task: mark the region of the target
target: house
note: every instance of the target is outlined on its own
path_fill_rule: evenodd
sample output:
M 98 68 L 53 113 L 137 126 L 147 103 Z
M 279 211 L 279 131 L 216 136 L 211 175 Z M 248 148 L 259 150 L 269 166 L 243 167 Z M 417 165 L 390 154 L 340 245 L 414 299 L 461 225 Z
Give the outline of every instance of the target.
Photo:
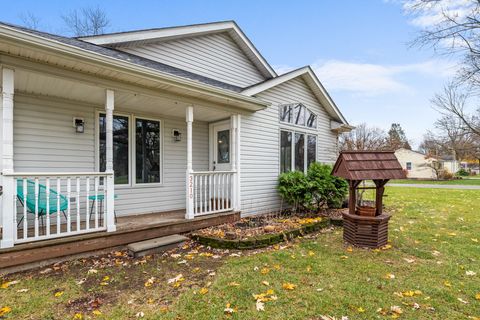
M 402 166 L 402 167 L 407 173 L 407 178 L 414 179 L 436 179 L 437 177 L 435 170 L 440 164 L 437 160 L 419 152 L 403 148 L 401 148 L 395 151 L 395 155 Z
M 4 23 L 0 23 L 0 56 L 2 99 L 1 126 L 1 184 L 3 188 L 1 218 L 0 267 L 11 264 L 11 252 L 16 248 L 35 247 L 35 253 L 55 257 L 45 246 L 76 241 L 74 246 L 63 246 L 62 254 L 85 251 L 84 240 L 92 250 L 125 243 L 224 222 L 235 217 L 280 209 L 281 201 L 276 190 L 278 174 L 290 170 L 306 170 L 311 162 L 333 163 L 337 156 L 338 134 L 352 129 L 309 66 L 278 75 L 234 21 L 212 23 L 106 34 L 79 38 L 68 38 Z M 94 238 L 102 236 L 102 241 L 92 242 Z

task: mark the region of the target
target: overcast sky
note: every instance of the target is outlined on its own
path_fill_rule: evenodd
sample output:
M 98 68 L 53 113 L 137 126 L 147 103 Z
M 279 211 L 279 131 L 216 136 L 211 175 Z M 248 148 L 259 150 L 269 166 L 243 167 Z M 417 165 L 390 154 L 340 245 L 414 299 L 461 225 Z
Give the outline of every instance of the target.
M 98 1 L 27 1 L 2 1 L 1 21 L 22 24 L 21 15 L 30 12 L 40 18 L 40 29 L 54 33 L 67 33 L 60 16 L 73 9 L 88 6 L 99 6 L 107 12 L 111 22 L 110 32 L 227 20 L 235 20 L 275 69 L 280 73 L 306 65 L 312 65 L 318 76 L 348 120 L 353 125 L 363 122 L 388 130 L 391 123 L 396 122 L 402 125 L 410 139 L 417 145 L 425 131 L 431 127 L 438 115 L 432 108 L 430 101 L 435 92 L 439 92 L 458 67 L 454 61 L 444 56 L 436 56 L 428 49 L 409 48 L 408 43 L 413 39 L 420 28 L 433 22 L 430 16 L 413 18 L 404 14 L 401 1 L 389 0 L 354 0 L 290 1 L 272 0 L 206 1 L 198 0 L 152 1 L 132 0 Z

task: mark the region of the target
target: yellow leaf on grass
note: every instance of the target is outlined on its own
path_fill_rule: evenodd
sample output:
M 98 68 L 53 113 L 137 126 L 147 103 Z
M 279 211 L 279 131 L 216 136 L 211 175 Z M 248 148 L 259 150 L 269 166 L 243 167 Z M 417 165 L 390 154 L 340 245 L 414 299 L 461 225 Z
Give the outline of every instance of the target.
M 348 259 L 348 256 L 344 256 L 346 255 L 339 257 L 342 259 Z
M 274 269 L 279 270 L 281 269 L 281 266 L 277 264 L 273 266 Z
M 307 266 L 306 270 L 307 272 L 311 272 L 312 268 L 311 266 Z
M 96 316 L 102 315 L 102 312 L 98 310 L 93 310 L 92 313 L 93 314 Z
M 261 271 L 262 274 L 268 274 L 270 271 L 270 269 L 268 268 L 262 268 Z
M 145 287 L 151 287 L 154 283 L 155 279 L 156 278 L 152 277 L 148 279 L 144 284 Z
M 123 256 L 123 253 L 119 251 L 115 251 L 117 252 L 114 252 L 114 256 L 119 257 Z
M 1 284 L 0 288 L 5 289 L 6 289 L 12 285 L 19 283 L 19 281 L 15 280 L 13 281 L 11 281 L 2 283 L 2 286 Z
M 353 252 L 353 248 L 350 246 L 345 250 L 348 252 Z
M 390 279 L 388 280 L 392 279 L 395 279 L 395 275 L 391 273 L 387 273 L 384 277 L 386 279 Z
M 269 286 L 270 285 L 268 281 L 262 281 L 262 284 L 266 286 Z
M 316 254 L 312 251 L 309 251 L 308 254 L 309 256 L 313 256 Z
M 103 280 L 101 281 L 109 281 L 110 279 L 110 277 L 108 276 L 104 276 Z
M 472 241 L 477 243 L 480 241 L 476 238 L 471 238 Z
M 80 313 L 76 313 L 73 318 L 77 320 L 81 320 L 83 319 L 83 315 Z
M 208 293 L 209 290 L 208 289 L 203 287 L 203 289 L 202 287 L 199 291 L 199 293 L 203 295 L 207 293 Z
M 59 291 L 54 294 L 55 297 L 59 297 L 63 295 L 65 293 L 63 291 Z
M 476 294 L 475 297 L 476 300 L 480 300 L 480 292 Z
M 227 285 L 232 286 L 240 286 L 240 284 L 236 282 L 231 282 Z
M 297 285 L 295 285 L 291 283 L 284 283 L 282 286 L 283 289 L 288 290 L 294 290 L 296 286 Z
M 446 282 L 445 280 L 443 284 L 445 285 L 443 286 L 450 287 L 452 286 L 450 282 L 446 280 Z
M 358 307 L 357 310 L 357 312 L 362 313 L 366 312 L 365 311 L 365 309 L 361 307 Z
M 2 317 L 7 314 L 11 312 L 12 310 L 9 306 L 5 306 L 1 308 L 0 309 L 0 317 Z

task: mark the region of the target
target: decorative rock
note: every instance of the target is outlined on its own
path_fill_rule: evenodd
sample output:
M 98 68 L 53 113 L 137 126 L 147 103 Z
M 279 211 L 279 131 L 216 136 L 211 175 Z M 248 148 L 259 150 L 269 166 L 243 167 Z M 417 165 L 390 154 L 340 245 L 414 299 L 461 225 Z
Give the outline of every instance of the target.
M 275 226 L 269 225 L 268 225 L 264 227 L 264 231 L 267 232 L 274 232 L 276 230 Z

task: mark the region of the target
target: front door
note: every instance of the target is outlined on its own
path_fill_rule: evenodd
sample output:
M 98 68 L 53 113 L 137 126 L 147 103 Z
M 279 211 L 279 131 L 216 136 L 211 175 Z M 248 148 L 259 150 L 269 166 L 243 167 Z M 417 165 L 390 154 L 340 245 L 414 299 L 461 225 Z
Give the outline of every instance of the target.
M 230 121 L 222 121 L 211 125 L 211 139 L 210 143 L 211 149 L 211 158 L 210 156 L 211 163 L 210 168 L 214 171 L 227 171 L 231 170 L 231 138 Z

